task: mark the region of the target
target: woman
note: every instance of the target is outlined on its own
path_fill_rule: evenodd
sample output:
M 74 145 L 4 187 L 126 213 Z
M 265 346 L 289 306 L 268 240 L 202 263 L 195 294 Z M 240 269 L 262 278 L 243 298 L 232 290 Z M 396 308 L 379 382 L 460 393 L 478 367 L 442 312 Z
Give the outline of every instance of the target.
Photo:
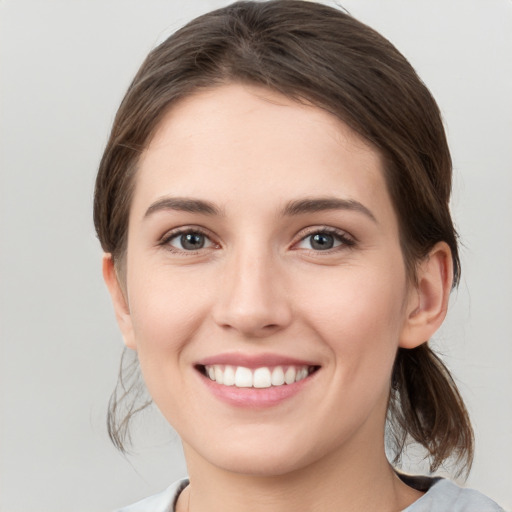
M 447 370 L 426 344 L 445 317 L 449 293 L 460 275 L 457 242 L 448 207 L 451 184 L 451 161 L 437 105 L 408 63 L 387 40 L 344 13 L 310 2 L 280 0 L 261 3 L 242 2 L 197 18 L 155 49 L 144 62 L 121 104 L 97 176 L 94 222 L 105 253 L 103 270 L 127 348 L 135 350 L 151 397 L 182 440 L 190 478 L 126 510 L 226 511 L 233 510 L 502 510 L 476 491 L 463 490 L 445 480 L 401 475 L 387 462 L 384 446 L 386 422 L 395 442 L 395 464 L 409 439 L 425 447 L 433 470 L 452 458 L 463 472 L 470 469 L 473 451 L 473 434 L 465 406 Z M 112 440 L 122 449 L 129 417 L 118 417 L 119 405 L 114 399 L 109 422 Z

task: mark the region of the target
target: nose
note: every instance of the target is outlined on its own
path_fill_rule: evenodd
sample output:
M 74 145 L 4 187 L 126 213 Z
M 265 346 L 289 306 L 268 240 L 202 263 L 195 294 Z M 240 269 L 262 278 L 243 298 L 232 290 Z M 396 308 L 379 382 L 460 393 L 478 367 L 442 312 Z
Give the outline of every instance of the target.
M 220 281 L 220 288 L 217 300 L 213 310 L 214 321 L 224 329 L 234 330 L 247 338 L 262 338 L 286 328 L 292 320 L 292 311 L 287 293 L 283 276 L 283 269 L 268 255 L 260 254 L 237 254 L 226 265 L 227 269 Z

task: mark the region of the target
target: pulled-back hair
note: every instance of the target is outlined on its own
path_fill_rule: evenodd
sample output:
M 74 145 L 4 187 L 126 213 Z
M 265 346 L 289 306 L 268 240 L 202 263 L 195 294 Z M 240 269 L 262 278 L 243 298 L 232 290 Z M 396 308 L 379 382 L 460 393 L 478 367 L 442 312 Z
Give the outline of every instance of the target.
M 264 2 L 238 2 L 199 17 L 180 29 L 150 53 L 132 82 L 118 110 L 97 176 L 94 204 L 94 223 L 104 251 L 111 254 L 118 269 L 122 264 L 126 248 L 129 211 L 139 156 L 148 144 L 170 106 L 199 90 L 234 82 L 259 85 L 301 102 L 311 103 L 339 118 L 376 148 L 383 160 L 387 187 L 398 219 L 401 246 L 409 279 L 414 283 L 416 266 L 439 241 L 449 244 L 453 260 L 453 286 L 458 283 L 460 271 L 456 234 L 449 211 L 451 187 L 451 159 L 438 105 L 408 62 L 389 41 L 345 12 L 317 3 L 293 0 L 273 0 Z M 432 471 L 449 458 L 454 458 L 460 469 L 469 471 L 473 455 L 473 433 L 464 403 L 448 370 L 426 342 L 415 349 L 398 349 L 390 385 L 388 425 L 396 444 L 395 462 L 399 461 L 403 449 L 411 439 L 423 446 L 430 457 Z M 110 436 L 116 446 L 124 451 L 130 413 L 139 409 L 131 401 L 130 384 L 120 377 L 121 386 L 111 399 L 108 424 Z

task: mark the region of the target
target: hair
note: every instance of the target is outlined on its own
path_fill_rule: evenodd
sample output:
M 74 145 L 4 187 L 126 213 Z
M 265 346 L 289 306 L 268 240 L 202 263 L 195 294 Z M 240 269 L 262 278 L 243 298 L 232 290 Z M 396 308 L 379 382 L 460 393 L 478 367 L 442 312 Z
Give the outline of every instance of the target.
M 238 2 L 196 18 L 172 35 L 149 54 L 136 75 L 119 107 L 99 168 L 94 196 L 94 222 L 103 250 L 112 255 L 116 268 L 121 268 L 126 249 L 129 211 L 139 156 L 148 145 L 168 109 L 183 98 L 203 89 L 230 83 L 244 83 L 262 86 L 298 101 L 312 104 L 336 116 L 376 148 L 383 160 L 386 184 L 398 218 L 400 241 L 408 277 L 414 282 L 416 265 L 425 258 L 436 243 L 443 241 L 449 245 L 453 260 L 453 286 L 457 285 L 460 274 L 457 238 L 449 210 L 451 187 L 451 159 L 439 109 L 431 94 L 408 62 L 389 41 L 345 12 L 317 3 L 295 0 L 272 0 L 263 2 Z M 398 349 L 391 380 L 388 413 L 388 426 L 396 445 L 394 463 L 398 463 L 403 450 L 411 440 L 425 447 L 432 472 L 449 458 L 454 459 L 460 471 L 469 471 L 473 456 L 473 433 L 466 408 L 450 372 L 425 342 L 415 349 Z M 124 452 L 128 423 L 137 408 L 130 401 L 130 385 L 121 378 L 120 387 L 111 399 L 108 422 L 110 438 Z M 122 416 L 119 400 L 129 404 Z

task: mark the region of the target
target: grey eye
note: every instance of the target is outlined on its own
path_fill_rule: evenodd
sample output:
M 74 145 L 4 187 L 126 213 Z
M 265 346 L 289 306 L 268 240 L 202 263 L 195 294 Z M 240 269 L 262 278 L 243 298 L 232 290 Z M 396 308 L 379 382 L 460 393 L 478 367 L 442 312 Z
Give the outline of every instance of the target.
M 202 233 L 198 232 L 191 231 L 175 235 L 169 241 L 169 245 L 179 250 L 184 251 L 193 251 L 202 249 L 211 246 L 212 244 L 211 240 L 207 236 Z
M 341 248 L 345 246 L 350 247 L 354 245 L 354 241 L 341 232 L 331 232 L 328 230 L 323 231 L 319 230 L 308 235 L 301 239 L 295 248 L 317 251 L 326 251 L 332 249 Z
M 188 233 L 180 236 L 180 241 L 183 248 L 189 250 L 194 250 L 199 249 L 204 247 L 205 243 L 205 239 L 204 235 L 197 233 Z
M 335 238 L 333 235 L 326 233 L 317 233 L 309 237 L 310 241 L 310 245 L 312 249 L 319 250 L 327 250 L 333 248 L 335 243 Z

